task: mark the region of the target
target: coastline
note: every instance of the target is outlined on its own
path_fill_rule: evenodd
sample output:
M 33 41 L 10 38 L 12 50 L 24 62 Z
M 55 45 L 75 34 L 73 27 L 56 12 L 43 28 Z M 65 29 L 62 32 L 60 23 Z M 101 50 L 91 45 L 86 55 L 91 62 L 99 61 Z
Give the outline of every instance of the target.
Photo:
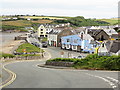
M 0 46 L 0 52 L 7 53 L 11 54 L 14 48 L 15 47 L 19 45 L 20 43 L 24 41 L 25 40 L 14 40 L 15 37 L 20 35 L 25 33 L 12 33 L 0 32 L 0 43 L 1 41 Z

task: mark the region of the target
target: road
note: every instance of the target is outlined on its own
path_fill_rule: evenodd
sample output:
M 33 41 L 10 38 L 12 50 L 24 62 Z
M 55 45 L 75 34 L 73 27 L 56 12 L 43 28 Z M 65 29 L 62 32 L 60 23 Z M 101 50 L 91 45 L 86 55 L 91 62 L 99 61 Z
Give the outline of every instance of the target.
M 6 88 L 113 88 L 117 87 L 118 88 L 117 84 L 118 82 L 118 72 L 114 71 L 104 71 L 86 70 L 81 70 L 63 69 L 58 69 L 48 68 L 40 67 L 36 66 L 39 64 L 43 64 L 45 63 L 45 59 L 40 61 L 26 62 L 19 62 L 7 65 L 6 68 L 7 68 L 15 73 L 16 73 L 17 77 L 15 81 L 11 84 L 5 87 Z M 52 58 L 60 57 L 60 52 L 62 51 L 58 48 L 54 48 L 50 47 L 46 49 L 50 54 L 51 54 Z M 74 55 L 78 55 L 81 53 L 74 52 L 70 52 Z M 64 57 L 67 57 L 67 53 L 71 51 L 64 51 L 65 54 Z

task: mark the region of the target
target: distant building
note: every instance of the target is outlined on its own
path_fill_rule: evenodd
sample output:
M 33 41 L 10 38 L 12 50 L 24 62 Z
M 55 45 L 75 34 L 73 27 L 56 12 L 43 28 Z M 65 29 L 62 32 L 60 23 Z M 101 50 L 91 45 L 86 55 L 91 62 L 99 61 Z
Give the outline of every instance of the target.
M 74 33 L 70 30 L 72 30 L 71 27 L 57 27 L 53 29 L 48 35 L 48 43 L 50 46 L 61 47 L 61 38 L 62 36 L 73 35 Z
M 109 36 L 104 30 L 100 29 L 88 29 L 88 34 L 92 36 L 94 39 L 98 41 L 109 40 Z

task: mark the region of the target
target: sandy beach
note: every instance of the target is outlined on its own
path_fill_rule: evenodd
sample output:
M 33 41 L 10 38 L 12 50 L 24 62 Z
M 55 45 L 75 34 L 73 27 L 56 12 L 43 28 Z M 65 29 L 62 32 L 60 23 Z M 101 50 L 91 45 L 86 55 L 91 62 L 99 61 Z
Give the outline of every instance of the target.
M 18 46 L 25 40 L 20 40 L 14 41 L 14 40 L 10 42 L 5 45 L 1 46 L 0 48 L 0 52 L 7 53 L 11 54 L 14 49 L 16 49 L 16 46 Z
M 0 36 L 0 43 L 1 41 L 0 46 L 0 52 L 6 53 L 10 53 L 11 54 L 12 53 L 15 48 L 16 50 L 16 47 L 20 45 L 22 41 L 23 42 L 25 41 L 23 40 L 14 40 L 14 37 L 20 35 L 24 33 L 2 33 L 1 31 Z

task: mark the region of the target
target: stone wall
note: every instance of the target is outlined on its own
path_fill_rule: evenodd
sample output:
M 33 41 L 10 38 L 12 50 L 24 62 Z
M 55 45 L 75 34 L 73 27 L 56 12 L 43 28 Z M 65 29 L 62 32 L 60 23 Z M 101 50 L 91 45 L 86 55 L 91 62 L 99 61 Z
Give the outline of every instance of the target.
M 23 56 L 20 56 L 11 58 L 7 57 L 7 58 L 2 57 L 1 60 L 35 60 L 43 58 L 42 56 L 29 56 L 25 57 Z
M 58 66 L 69 67 L 73 66 L 74 64 L 74 62 L 70 62 L 58 61 L 48 61 L 50 62 L 46 62 L 46 65 Z
M 18 36 L 13 39 L 15 40 L 26 40 L 27 37 L 24 37 Z

